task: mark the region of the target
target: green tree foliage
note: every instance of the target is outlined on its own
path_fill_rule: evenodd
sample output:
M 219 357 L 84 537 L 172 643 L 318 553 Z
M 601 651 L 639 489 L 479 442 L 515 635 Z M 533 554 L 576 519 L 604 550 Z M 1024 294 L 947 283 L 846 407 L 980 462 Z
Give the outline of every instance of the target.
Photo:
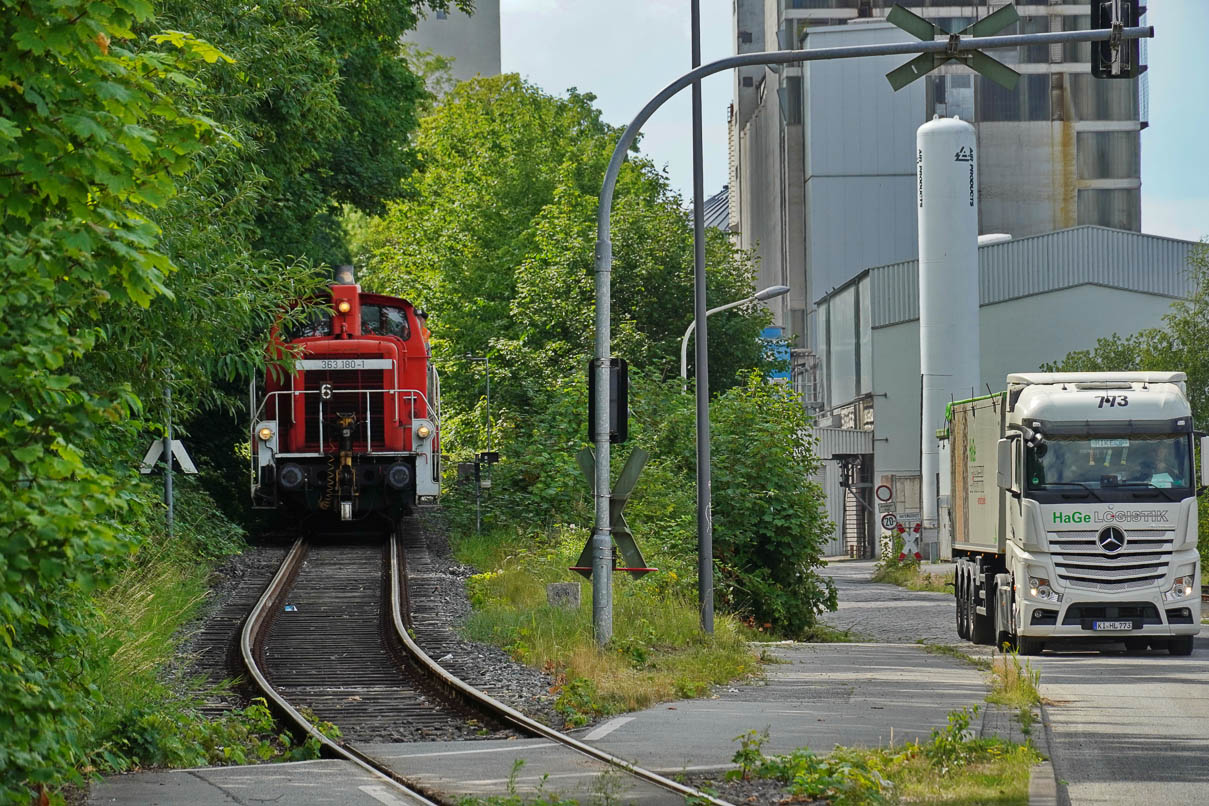
M 234 61 L 209 71 L 207 97 L 217 119 L 241 129 L 245 146 L 242 159 L 252 161 L 261 181 L 252 224 L 257 248 L 276 258 L 307 256 L 315 262 L 343 263 L 348 259 L 338 224 L 338 204 L 348 204 L 369 213 L 380 213 L 384 201 L 398 197 L 401 182 L 416 166 L 408 141 L 417 124 L 417 106 L 428 97 L 422 80 L 409 69 L 398 39 L 415 25 L 419 8 L 445 9 L 451 4 L 443 0 L 365 0 L 353 3 L 337 0 L 303 3 L 279 0 L 251 4 L 221 0 L 203 4 L 188 0 L 165 0 L 158 5 L 160 26 L 187 31 L 220 46 Z
M 823 493 L 813 478 L 820 468 L 801 398 L 783 386 L 766 382 L 759 373 L 751 373 L 745 385 L 733 387 L 713 401 L 711 408 L 711 438 L 716 589 L 718 605 L 750 617 L 754 623 L 797 638 L 814 626 L 816 614 L 836 608 L 836 593 L 832 584 L 816 575 L 823 563 L 821 547 L 832 531 L 823 507 Z M 681 483 L 690 490 L 696 471 L 694 410 L 682 405 L 662 425 L 653 439 L 654 451 L 670 463 Z M 680 548 L 690 556 L 695 553 L 695 522 L 690 539 Z
M 210 122 L 165 92 L 165 87 L 190 85 L 185 57 L 216 58 L 212 49 L 188 36 L 159 37 L 136 50 L 133 27 L 150 16 L 150 5 L 140 0 L 88 3 L 4 0 L 0 33 L 0 195 L 5 201 L 0 227 L 0 263 L 5 291 L 0 304 L 0 536 L 0 791 L 13 798 L 23 782 L 51 781 L 76 761 L 85 721 L 88 673 L 80 656 L 87 629 L 87 597 L 134 538 L 120 523 L 132 500 L 100 440 L 139 412 L 139 401 L 123 386 L 88 387 L 69 368 L 104 339 L 106 318 L 148 305 L 164 288 L 172 264 L 157 242 L 158 231 L 149 216 L 174 196 L 175 182 L 209 138 Z
M 1173 303 L 1169 313 L 1163 317 L 1164 327 L 1146 329 L 1123 337 L 1115 333 L 1110 337 L 1098 339 L 1095 349 L 1071 352 L 1059 361 L 1042 366 L 1045 371 L 1181 371 L 1187 374 L 1187 390 L 1194 417 L 1202 430 L 1209 419 L 1209 239 L 1192 249 L 1189 259 L 1190 294 Z M 1199 545 L 1203 564 L 1209 561 L 1209 501 L 1202 497 L 1199 503 Z
M 502 353 L 491 365 L 500 404 L 528 408 L 533 393 L 570 372 L 582 373 L 592 350 L 593 272 L 596 202 L 607 163 L 620 131 L 602 120 L 591 95 L 570 91 L 565 99 L 548 96 L 511 74 L 461 83 L 422 121 L 416 145 L 423 168 L 405 181 L 405 198 L 391 205 L 368 239 L 372 257 L 362 280 L 376 289 L 408 297 L 432 316 L 435 355 L 442 361 L 463 354 Z M 692 235 L 687 214 L 661 174 L 636 155 L 623 169 L 614 205 L 614 329 L 618 355 L 667 377 L 679 373 L 679 338 L 692 319 Z M 719 389 L 733 382 L 738 370 L 758 363 L 760 316 L 735 314 L 711 319 L 712 376 Z M 720 233 L 711 231 L 707 258 L 710 300 L 728 301 L 751 294 L 751 265 Z M 446 373 L 444 392 L 455 408 L 466 408 L 482 394 L 482 380 L 460 371 Z
M 207 4 L 164 2 L 155 7 L 145 0 L 86 3 L 69 0 L 3 0 L 0 24 L 0 263 L 5 291 L 0 301 L 0 609 L 0 800 L 16 799 L 27 786 L 63 780 L 98 741 L 99 657 L 109 650 L 96 637 L 94 593 L 159 540 L 153 493 L 136 482 L 132 459 L 162 414 L 161 389 L 172 383 L 176 422 L 230 402 L 262 359 L 264 330 L 285 304 L 316 287 L 314 261 L 344 254 L 331 211 L 341 202 L 373 212 L 399 192 L 399 180 L 415 167 L 407 141 L 425 92 L 400 58 L 397 37 L 414 23 L 418 2 Z M 232 439 L 210 430 L 204 441 L 229 460 Z M 220 477 L 239 482 L 243 468 L 234 463 Z
M 604 170 L 620 131 L 602 120 L 591 95 L 570 91 L 565 98 L 549 97 L 511 74 L 459 84 L 422 122 L 416 146 L 423 169 L 405 180 L 406 192 L 370 230 L 363 282 L 375 289 L 408 297 L 431 314 L 434 354 L 443 372 L 443 446 L 447 456 L 463 456 L 486 447 L 483 365 L 459 357 L 491 355 L 493 445 L 505 458 L 493 471 L 491 518 L 518 527 L 528 543 L 549 526 L 592 523 L 591 500 L 574 456 L 586 443 L 586 365 L 593 352 L 595 218 Z M 807 421 L 797 397 L 748 373 L 763 362 L 758 335 L 768 317 L 754 308 L 710 318 L 711 385 L 715 391 L 714 484 L 715 540 L 721 604 L 794 636 L 813 626 L 815 613 L 834 604 L 834 592 L 815 574 L 826 526 L 819 489 L 808 480 L 817 463 L 806 441 Z M 613 211 L 613 327 L 615 351 L 631 363 L 632 440 L 654 453 L 627 512 L 645 547 L 680 585 L 695 579 L 694 398 L 680 391 L 679 342 L 693 315 L 692 226 L 684 205 L 649 162 L 633 154 L 620 175 Z M 707 243 L 707 292 L 712 305 L 750 296 L 754 274 L 750 262 L 722 233 L 710 230 Z M 467 503 L 456 490 L 447 501 Z

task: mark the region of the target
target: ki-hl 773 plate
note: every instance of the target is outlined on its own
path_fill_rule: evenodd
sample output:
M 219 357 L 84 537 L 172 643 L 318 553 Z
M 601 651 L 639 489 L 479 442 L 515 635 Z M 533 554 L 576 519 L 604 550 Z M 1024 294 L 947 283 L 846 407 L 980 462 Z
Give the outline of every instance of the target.
M 1133 622 L 1129 620 L 1118 620 L 1114 621 L 1094 621 L 1092 625 L 1094 631 L 1127 631 L 1133 629 Z

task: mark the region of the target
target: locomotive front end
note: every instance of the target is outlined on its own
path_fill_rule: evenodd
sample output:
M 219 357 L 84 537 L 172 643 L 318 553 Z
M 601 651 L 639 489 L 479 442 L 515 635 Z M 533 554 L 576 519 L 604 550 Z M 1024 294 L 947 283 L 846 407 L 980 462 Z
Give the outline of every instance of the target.
M 342 520 L 353 520 L 375 512 L 395 516 L 419 506 L 436 504 L 439 493 L 439 390 L 422 319 L 406 300 L 362 293 L 356 284 L 342 283 L 332 286 L 331 309 L 278 337 L 298 351 L 292 373 L 276 378 L 270 372 L 258 401 L 253 389 L 252 464 L 252 493 L 254 507 L 338 513 Z

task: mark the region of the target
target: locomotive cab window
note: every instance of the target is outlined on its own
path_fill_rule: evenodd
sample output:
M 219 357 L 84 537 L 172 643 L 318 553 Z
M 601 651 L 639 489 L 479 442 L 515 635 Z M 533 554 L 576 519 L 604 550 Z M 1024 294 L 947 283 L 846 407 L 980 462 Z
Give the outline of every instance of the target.
M 314 309 L 301 320 L 287 324 L 284 329 L 286 339 L 290 341 L 300 338 L 308 337 L 329 336 L 332 331 L 330 314 L 326 311 L 321 309 Z
M 409 338 L 409 329 L 405 310 L 394 307 L 367 304 L 362 306 L 362 334 L 367 335 L 380 335 L 393 336 L 405 341 Z
M 382 326 L 382 332 L 386 335 L 394 336 L 405 341 L 409 339 L 410 333 L 406 313 L 403 309 L 391 307 L 383 307 L 381 320 Z

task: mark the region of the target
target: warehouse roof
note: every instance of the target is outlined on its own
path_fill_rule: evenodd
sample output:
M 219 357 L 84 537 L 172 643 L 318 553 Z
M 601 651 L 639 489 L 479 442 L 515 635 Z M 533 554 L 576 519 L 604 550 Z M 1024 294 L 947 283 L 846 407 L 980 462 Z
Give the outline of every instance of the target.
M 1197 243 L 1099 226 L 1080 226 L 1040 235 L 982 245 L 978 248 L 980 304 L 984 306 L 1081 285 L 1097 285 L 1174 298 L 1186 297 L 1191 290 L 1187 259 Z M 871 326 L 877 328 L 918 319 L 918 259 L 866 269 L 854 279 L 817 300 L 820 304 L 850 285 L 869 279 Z

